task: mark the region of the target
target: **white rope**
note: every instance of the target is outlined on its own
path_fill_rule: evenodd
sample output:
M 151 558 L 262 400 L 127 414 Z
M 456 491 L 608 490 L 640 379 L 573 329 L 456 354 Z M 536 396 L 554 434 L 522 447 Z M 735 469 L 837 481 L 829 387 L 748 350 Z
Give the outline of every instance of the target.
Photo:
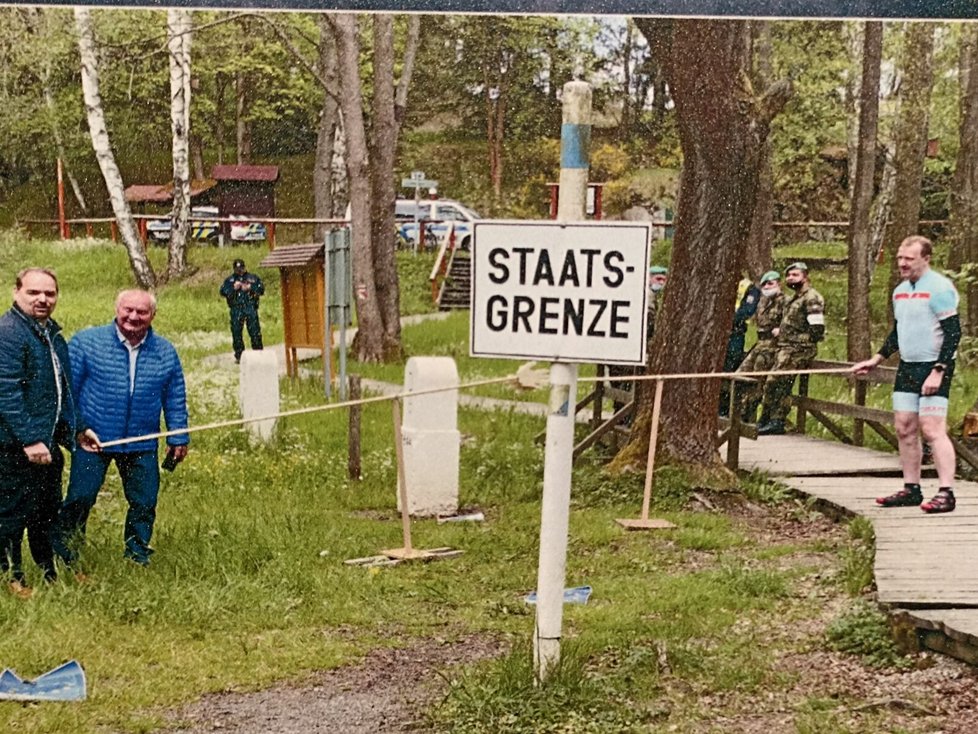
M 513 375 L 476 381 L 453 386 L 440 387 L 358 399 L 279 412 L 256 417 L 226 420 L 207 424 L 108 441 L 100 443 L 103 449 L 167 437 L 288 417 L 342 409 L 358 405 L 364 405 L 409 397 L 497 384 L 516 382 L 518 375 Z M 839 374 L 851 373 L 850 368 L 824 368 L 816 369 L 751 372 L 724 372 L 660 374 L 648 375 L 579 377 L 577 382 L 592 382 L 641 381 L 722 378 L 750 378 L 777 375 L 785 376 L 794 375 Z

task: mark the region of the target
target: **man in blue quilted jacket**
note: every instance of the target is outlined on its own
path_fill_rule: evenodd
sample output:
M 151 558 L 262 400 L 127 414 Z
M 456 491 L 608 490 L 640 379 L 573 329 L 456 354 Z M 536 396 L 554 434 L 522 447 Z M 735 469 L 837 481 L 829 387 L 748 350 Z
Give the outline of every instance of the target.
M 115 321 L 103 326 L 91 327 L 78 332 L 69 342 L 72 382 L 78 407 L 83 419 L 105 444 L 159 432 L 162 413 L 168 432 L 188 427 L 184 374 L 179 358 L 172 344 L 150 328 L 156 313 L 156 297 L 144 290 L 124 290 L 117 296 Z M 154 525 L 159 484 L 158 440 L 154 438 L 113 445 L 98 453 L 73 452 L 67 494 L 61 509 L 59 537 L 55 547 L 67 564 L 72 564 L 78 556 L 72 542 L 80 539 L 110 463 L 116 463 L 129 507 L 124 527 L 125 557 L 145 567 L 153 551 L 149 545 Z M 168 461 L 178 463 L 187 455 L 189 436 L 184 433 L 167 437 Z

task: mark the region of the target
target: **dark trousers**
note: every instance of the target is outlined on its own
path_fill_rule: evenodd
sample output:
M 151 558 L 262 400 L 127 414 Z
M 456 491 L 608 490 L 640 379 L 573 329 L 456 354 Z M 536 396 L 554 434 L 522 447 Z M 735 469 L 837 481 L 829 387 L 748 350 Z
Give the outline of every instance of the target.
M 235 359 L 239 359 L 245 348 L 243 337 L 243 328 L 247 328 L 252 350 L 263 350 L 262 337 L 259 318 L 257 309 L 238 309 L 232 308 L 230 312 L 230 325 L 232 337 L 232 342 Z
M 67 495 L 61 509 L 57 547 L 58 552 L 68 564 L 76 560 L 76 552 L 70 547 L 74 536 L 84 535 L 88 517 L 104 481 L 110 462 L 115 461 L 122 481 L 125 496 L 129 506 L 124 527 L 125 555 L 138 563 L 147 564 L 152 551 L 149 545 L 155 520 L 159 485 L 159 469 L 156 450 L 132 453 L 105 452 L 92 453 L 76 448 L 72 457 Z
M 32 558 L 43 571 L 46 580 L 53 580 L 56 576 L 52 538 L 56 528 L 61 498 L 62 475 L 64 461 L 61 449 L 56 446 L 51 449 L 52 462 L 45 465 L 30 463 L 22 449 L 0 451 L 0 571 L 11 574 L 14 579 L 23 581 L 22 554 L 21 546 L 25 529 Z

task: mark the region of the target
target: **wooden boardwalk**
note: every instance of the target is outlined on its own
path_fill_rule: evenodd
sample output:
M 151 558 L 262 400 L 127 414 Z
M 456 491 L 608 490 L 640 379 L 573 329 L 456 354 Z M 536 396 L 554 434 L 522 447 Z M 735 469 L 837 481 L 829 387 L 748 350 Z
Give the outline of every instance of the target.
M 794 434 L 741 442 L 740 467 L 747 470 L 761 470 L 778 476 L 782 482 L 837 512 L 865 517 L 872 522 L 876 538 L 875 576 L 879 602 L 887 606 L 902 626 L 915 628 L 922 645 L 978 665 L 978 483 L 956 481 L 957 508 L 952 514 L 927 515 L 918 508 L 881 508 L 874 498 L 897 491 L 902 486 L 897 455 Z M 937 479 L 923 480 L 925 498 L 937 490 Z

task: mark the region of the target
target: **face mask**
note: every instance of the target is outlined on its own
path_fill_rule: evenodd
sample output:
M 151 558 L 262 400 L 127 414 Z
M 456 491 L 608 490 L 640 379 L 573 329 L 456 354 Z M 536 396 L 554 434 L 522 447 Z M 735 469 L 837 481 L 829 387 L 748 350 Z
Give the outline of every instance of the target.
M 801 281 L 796 282 L 787 284 L 791 289 L 797 292 L 803 287 L 804 283 L 805 282 Z
M 660 283 L 654 283 L 649 286 L 650 290 L 654 293 L 658 292 L 662 290 L 664 286 L 664 284 Z
M 780 287 L 776 285 L 765 287 L 761 289 L 762 295 L 768 297 L 772 297 L 780 292 Z

